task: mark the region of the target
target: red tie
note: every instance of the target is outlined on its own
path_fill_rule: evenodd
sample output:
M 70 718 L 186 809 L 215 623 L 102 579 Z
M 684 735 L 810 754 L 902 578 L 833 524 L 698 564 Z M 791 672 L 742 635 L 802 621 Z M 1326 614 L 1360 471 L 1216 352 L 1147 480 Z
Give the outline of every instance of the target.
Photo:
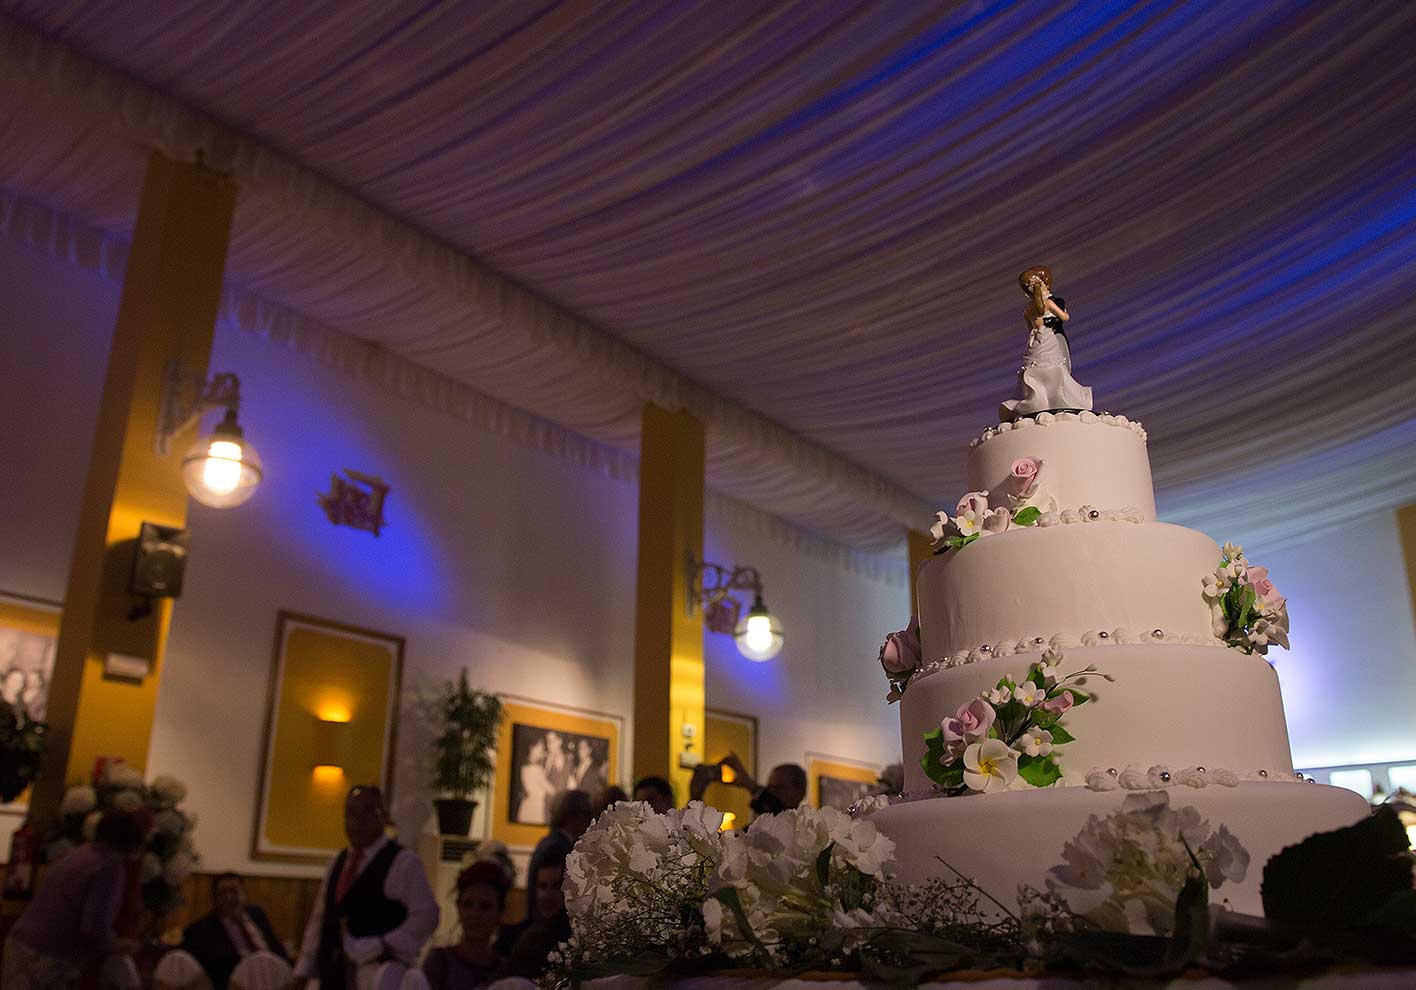
M 342 902 L 352 886 L 356 877 L 362 858 L 362 850 L 356 848 L 346 859 L 345 865 L 338 880 L 335 893 L 335 899 L 336 903 Z

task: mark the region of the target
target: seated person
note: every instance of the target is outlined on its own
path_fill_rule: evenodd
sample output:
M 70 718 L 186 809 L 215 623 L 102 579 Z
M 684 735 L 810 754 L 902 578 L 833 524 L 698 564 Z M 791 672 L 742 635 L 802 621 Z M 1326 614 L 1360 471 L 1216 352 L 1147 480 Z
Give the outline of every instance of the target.
M 539 863 L 532 888 L 528 893 L 535 899 L 537 919 L 518 939 L 512 950 L 506 969 L 507 974 L 534 980 L 540 977 L 548 965 L 548 954 L 572 935 L 563 892 L 566 856 L 558 853 L 549 855 Z
M 196 958 L 211 980 L 214 990 L 225 990 L 232 970 L 242 958 L 264 950 L 288 961 L 287 951 L 260 906 L 246 904 L 242 880 L 237 874 L 228 872 L 215 876 L 212 881 L 213 908 L 208 914 L 186 926 L 183 933 L 182 949 Z
M 455 945 L 432 949 L 423 961 L 422 970 L 431 990 L 472 990 L 489 985 L 504 975 L 504 958 L 496 950 L 492 942 L 498 933 L 508 890 L 508 882 L 504 870 L 495 862 L 479 861 L 470 865 L 458 876 L 454 893 L 461 937 Z
M 648 803 L 655 814 L 663 814 L 675 808 L 675 801 L 672 785 L 665 778 L 658 776 L 647 776 L 637 782 L 634 791 L 634 800 Z
M 616 803 L 628 801 L 629 797 L 621 786 L 611 785 L 597 791 L 592 799 L 592 812 L 593 818 L 598 819 L 602 814 Z

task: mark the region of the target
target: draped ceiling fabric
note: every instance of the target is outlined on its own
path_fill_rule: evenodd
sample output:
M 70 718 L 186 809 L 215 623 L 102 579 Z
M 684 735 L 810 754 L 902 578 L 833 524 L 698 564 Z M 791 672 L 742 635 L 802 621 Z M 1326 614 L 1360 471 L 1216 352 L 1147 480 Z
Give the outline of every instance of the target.
M 131 231 L 146 147 L 188 156 L 197 148 L 241 185 L 228 274 L 244 290 L 600 442 L 632 453 L 643 401 L 686 406 L 709 422 L 710 485 L 852 547 L 880 551 L 963 489 L 963 447 L 1011 391 L 1024 340 L 1016 272 L 1046 262 L 1069 305 L 1077 373 L 1105 406 L 1145 422 L 1166 517 L 1212 529 L 1221 510 L 1248 533 L 1291 534 L 1411 500 L 1416 490 L 1416 338 L 1412 272 L 1416 256 L 1416 3 L 1017 4 L 624 2 L 406 3 L 318 0 L 297 5 L 209 0 L 138 5 L 0 0 L 0 149 L 0 186 L 119 236 Z

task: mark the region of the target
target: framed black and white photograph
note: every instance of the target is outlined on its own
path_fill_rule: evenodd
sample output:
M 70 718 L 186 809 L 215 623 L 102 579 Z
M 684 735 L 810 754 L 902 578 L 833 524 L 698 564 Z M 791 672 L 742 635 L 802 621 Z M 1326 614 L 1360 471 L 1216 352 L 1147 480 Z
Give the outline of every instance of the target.
M 512 848 L 529 848 L 546 834 L 555 797 L 566 790 L 579 789 L 593 794 L 611 784 L 622 786 L 619 747 L 624 720 L 619 716 L 503 695 L 503 721 L 499 733 L 497 769 L 494 781 L 492 835 Z
M 869 792 L 877 783 L 882 767 L 876 764 L 819 753 L 808 753 L 807 767 L 809 788 L 808 800 L 816 807 L 833 807 L 843 811 Z
M 507 815 L 511 823 L 525 825 L 549 825 L 551 807 L 557 795 L 566 790 L 579 789 L 593 795 L 608 784 L 610 739 L 536 725 L 512 724 L 513 771 L 510 781 Z

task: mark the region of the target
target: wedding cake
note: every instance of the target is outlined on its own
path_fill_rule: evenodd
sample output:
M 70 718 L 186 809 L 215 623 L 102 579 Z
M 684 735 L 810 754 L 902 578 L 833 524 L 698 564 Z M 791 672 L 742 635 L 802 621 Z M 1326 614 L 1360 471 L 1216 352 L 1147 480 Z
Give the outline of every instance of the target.
M 964 874 L 1001 901 L 1012 904 L 1020 884 L 1041 888 L 1049 875 L 1076 883 L 1094 857 L 1083 836 L 1140 794 L 1220 830 L 1202 856 L 1230 881 L 1216 894 L 1236 910 L 1261 915 L 1261 867 L 1271 855 L 1313 833 L 1351 824 L 1370 810 L 1360 795 L 1302 779 L 1293 769 L 1277 676 L 1264 657 L 1270 644 L 1287 646 L 1287 607 L 1265 570 L 1247 560 L 1242 549 L 1157 520 L 1145 431 L 1127 418 L 1091 411 L 1091 390 L 1075 383 L 1061 324 L 1067 317 L 1044 269 L 1029 269 L 1020 280 L 1034 301 L 1028 312 L 1030 335 L 1016 399 L 1003 403 L 1000 423 L 972 442 L 967 457 L 968 494 L 933 526 L 935 554 L 917 574 L 918 614 L 908 630 L 890 635 L 880 654 L 899 708 L 906 781 L 904 799 L 865 810 L 879 831 L 895 841 L 899 874 L 917 878 Z

